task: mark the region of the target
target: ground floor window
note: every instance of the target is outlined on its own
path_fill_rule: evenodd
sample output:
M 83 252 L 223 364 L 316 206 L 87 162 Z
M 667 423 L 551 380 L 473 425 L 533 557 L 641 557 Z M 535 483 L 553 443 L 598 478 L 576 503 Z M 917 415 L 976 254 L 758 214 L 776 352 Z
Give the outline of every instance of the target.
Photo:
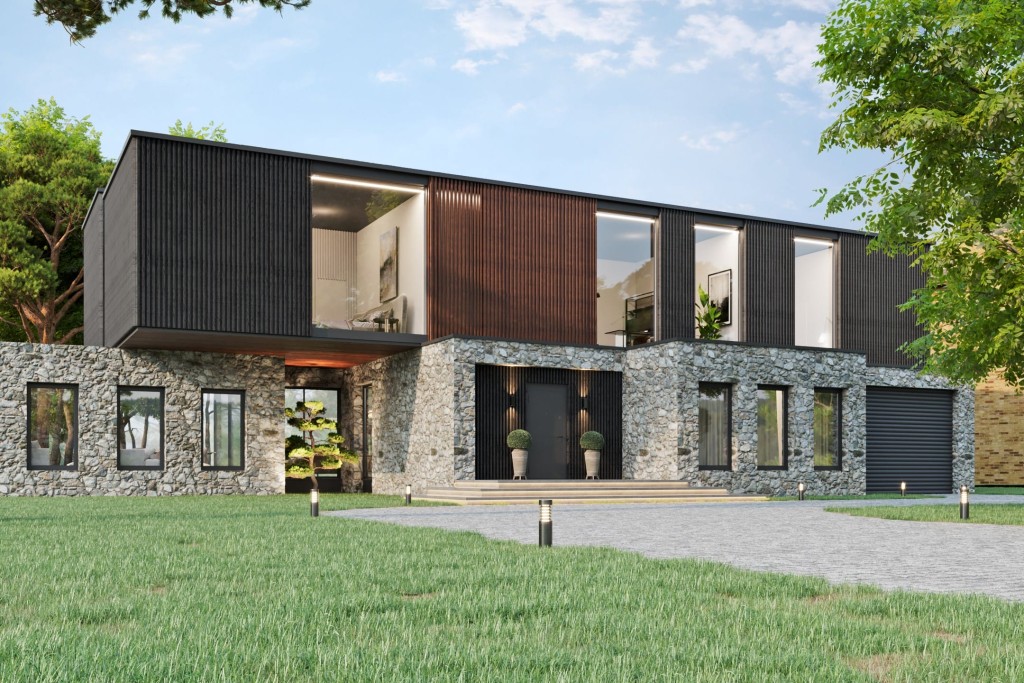
M 731 386 L 726 384 L 701 383 L 699 387 L 699 467 L 705 469 L 729 469 L 731 465 Z
M 322 402 L 324 406 L 323 416 L 336 420 L 340 418 L 339 405 L 339 393 L 338 389 L 320 388 L 288 387 L 286 391 L 286 407 L 294 409 L 299 402 L 314 401 Z M 297 428 L 285 423 L 286 436 L 303 436 L 303 432 Z
M 244 392 L 239 390 L 202 390 L 202 418 L 203 440 L 202 467 L 206 468 L 225 469 L 241 469 L 244 465 Z
M 162 469 L 163 463 L 164 388 L 138 387 L 119 387 L 117 423 L 118 427 L 118 468 L 123 469 Z
M 841 465 L 840 457 L 841 437 L 841 391 L 834 389 L 814 389 L 814 410 L 813 421 L 814 443 L 814 464 L 815 468 L 839 469 Z
M 757 467 L 762 468 L 773 468 L 780 469 L 786 467 L 787 417 L 787 392 L 786 387 L 759 386 L 757 394 Z
M 28 385 L 28 469 L 74 469 L 77 465 L 78 399 L 78 389 L 77 385 L 32 383 Z

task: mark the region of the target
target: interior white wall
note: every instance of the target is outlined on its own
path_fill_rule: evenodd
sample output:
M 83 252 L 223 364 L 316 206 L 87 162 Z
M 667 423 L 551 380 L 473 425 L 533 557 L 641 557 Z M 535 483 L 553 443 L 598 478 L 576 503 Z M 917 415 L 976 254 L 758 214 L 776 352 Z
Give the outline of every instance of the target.
M 834 316 L 833 275 L 833 251 L 831 247 L 795 258 L 795 344 L 799 346 L 822 347 L 833 347 Z
M 358 312 L 355 308 L 355 297 L 352 291 L 355 287 L 356 270 L 355 266 L 356 234 L 348 232 L 313 228 L 312 232 L 313 266 L 313 322 L 340 328 Z
M 731 324 L 721 327 L 721 338 L 727 340 L 740 341 L 740 321 L 742 317 L 743 306 L 739 264 L 739 230 L 720 234 L 712 238 L 702 240 L 695 243 L 695 263 L 694 300 L 695 305 L 699 303 L 698 294 L 698 285 L 707 291 L 708 285 L 708 275 L 728 269 L 732 269 L 731 316 Z

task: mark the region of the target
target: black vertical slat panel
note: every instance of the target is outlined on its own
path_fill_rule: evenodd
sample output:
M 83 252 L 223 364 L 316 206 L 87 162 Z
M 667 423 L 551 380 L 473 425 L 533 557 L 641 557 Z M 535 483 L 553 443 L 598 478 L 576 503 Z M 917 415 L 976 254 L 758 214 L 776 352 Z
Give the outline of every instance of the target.
M 952 489 L 952 414 L 953 392 L 948 391 L 867 387 L 867 409 L 866 480 L 868 492 L 894 492 L 899 490 L 900 482 L 906 481 L 909 491 L 915 493 L 949 493 Z
M 745 310 L 743 338 L 747 342 L 779 346 L 793 346 L 795 334 L 794 249 L 793 242 L 794 232 L 791 226 L 759 221 L 746 221 L 743 230 L 743 239 L 741 243 L 742 285 L 744 300 L 739 303 Z
M 476 479 L 481 480 L 511 479 L 513 475 L 510 452 L 505 441 L 508 431 L 519 428 L 526 428 L 526 384 L 564 384 L 567 388 L 567 479 L 584 479 L 586 474 L 583 452 L 577 441 L 584 431 L 597 430 L 605 437 L 606 447 L 602 452 L 600 472 L 601 479 L 622 479 L 622 421 L 621 404 L 622 386 L 621 373 L 606 371 L 580 371 L 561 369 L 476 365 Z M 588 410 L 581 411 L 581 395 L 588 395 Z
M 866 250 L 871 238 L 866 235 L 844 234 L 839 237 L 840 348 L 866 354 L 868 363 L 874 365 L 909 367 L 915 363 L 898 348 L 904 344 L 917 338 L 923 333 L 913 313 L 899 311 L 899 306 L 909 300 L 914 290 L 924 286 L 924 274 L 911 264 L 913 259 L 907 256 L 890 257 L 879 251 L 868 254 Z
M 97 190 L 83 226 L 83 265 L 84 283 L 83 302 L 84 324 L 83 343 L 88 346 L 100 346 L 104 345 L 103 313 L 103 192 Z
M 140 266 L 139 287 L 139 325 L 149 327 L 224 332 L 308 336 L 312 319 L 312 256 L 310 163 L 306 160 L 182 141 L 140 138 L 139 237 Z
M 691 339 L 695 338 L 694 311 L 695 289 L 694 285 L 695 273 L 694 215 L 689 212 L 674 210 L 662 210 L 656 230 L 658 288 L 656 299 L 658 310 L 658 339 Z
M 128 144 L 104 193 L 103 206 L 103 245 L 102 249 L 103 267 L 104 309 L 103 313 L 104 341 L 105 345 L 115 345 L 138 324 L 138 222 L 138 163 L 139 139 L 133 139 Z

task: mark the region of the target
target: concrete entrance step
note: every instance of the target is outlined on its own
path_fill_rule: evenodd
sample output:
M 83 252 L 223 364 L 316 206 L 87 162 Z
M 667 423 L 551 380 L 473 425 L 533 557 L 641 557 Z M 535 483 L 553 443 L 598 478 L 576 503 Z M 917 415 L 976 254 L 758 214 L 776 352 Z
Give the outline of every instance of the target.
M 764 501 L 766 497 L 730 494 L 726 489 L 693 487 L 687 482 L 671 481 L 619 480 L 596 481 L 564 480 L 543 480 L 515 481 L 504 480 L 500 481 L 457 482 L 451 487 L 428 488 L 416 498 L 468 505 L 495 504 L 535 504 L 538 499 L 551 499 L 556 504 L 682 502 L 719 502 Z

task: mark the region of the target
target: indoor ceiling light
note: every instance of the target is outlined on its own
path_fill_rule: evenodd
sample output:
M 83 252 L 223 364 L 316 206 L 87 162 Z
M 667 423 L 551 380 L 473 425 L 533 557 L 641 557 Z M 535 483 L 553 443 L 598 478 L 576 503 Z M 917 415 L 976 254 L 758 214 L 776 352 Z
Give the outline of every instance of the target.
M 393 191 L 413 193 L 422 193 L 424 189 L 420 187 L 382 183 L 330 176 L 326 176 L 318 174 L 313 174 L 310 179 L 315 182 L 324 182 L 343 185 Z
M 627 214 L 616 213 L 601 211 L 597 211 L 596 216 L 604 218 L 637 222 L 648 224 L 654 223 L 656 219 L 655 217 L 646 217 Z
M 832 241 L 824 239 L 818 239 L 798 237 L 794 237 L 794 242 L 799 243 L 821 246 L 832 246 Z
M 739 229 L 735 228 L 704 225 L 698 224 L 694 226 L 695 230 L 703 230 L 712 232 L 727 233 L 731 234 L 736 233 Z

